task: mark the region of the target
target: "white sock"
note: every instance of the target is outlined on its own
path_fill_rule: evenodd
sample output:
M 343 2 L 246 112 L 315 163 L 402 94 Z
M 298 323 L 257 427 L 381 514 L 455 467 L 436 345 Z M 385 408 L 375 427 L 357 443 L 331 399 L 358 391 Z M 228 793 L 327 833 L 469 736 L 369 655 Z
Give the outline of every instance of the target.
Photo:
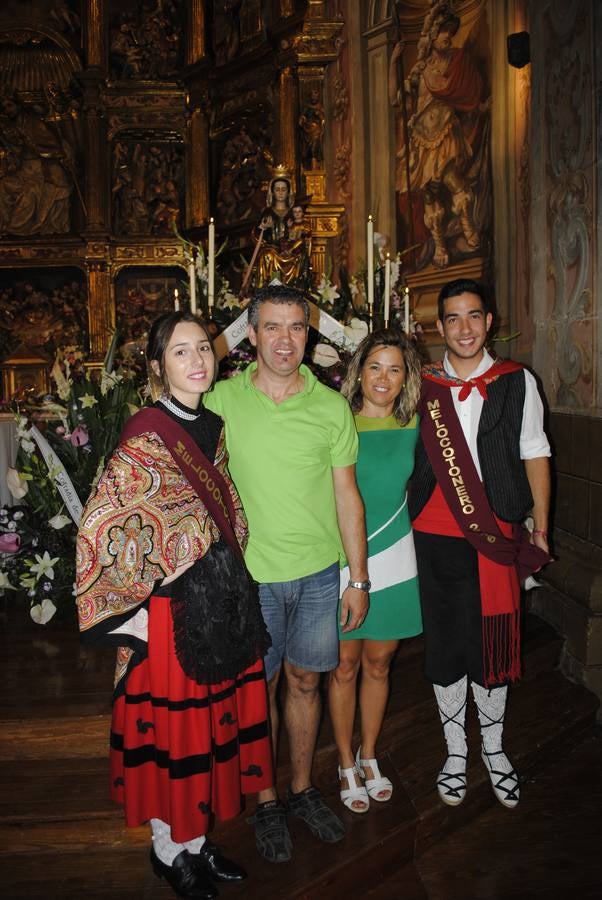
M 152 834 L 152 838 L 154 850 L 160 861 L 169 866 L 172 866 L 174 860 L 185 848 L 183 844 L 175 843 L 171 838 L 171 830 L 168 824 L 157 818 L 150 819 Z
M 448 758 L 445 764 L 445 772 L 452 774 L 464 773 L 466 769 L 467 743 L 464 725 L 466 708 L 467 682 L 467 677 L 465 676 L 458 681 L 448 686 L 433 685 L 448 751 Z
M 506 703 L 508 688 L 505 686 L 488 689 L 471 681 L 471 686 L 477 709 L 480 723 L 483 749 L 487 755 L 488 764 L 490 768 L 500 772 L 510 772 L 514 768 L 502 748 L 502 740 Z
M 183 843 L 183 845 L 188 852 L 192 854 L 199 854 L 206 840 L 206 836 L 203 835 L 191 840 Z

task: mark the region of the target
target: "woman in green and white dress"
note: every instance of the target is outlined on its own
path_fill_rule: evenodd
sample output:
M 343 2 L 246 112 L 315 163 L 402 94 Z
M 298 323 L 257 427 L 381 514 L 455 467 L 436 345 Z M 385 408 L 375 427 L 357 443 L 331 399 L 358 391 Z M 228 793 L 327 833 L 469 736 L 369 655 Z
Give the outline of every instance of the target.
M 359 456 L 356 470 L 359 488 L 364 500 L 369 553 L 370 607 L 364 622 L 352 632 L 343 633 L 340 628 L 340 663 L 330 678 L 329 704 L 339 755 L 340 800 L 353 812 L 364 813 L 369 809 L 369 799 L 385 803 L 392 796 L 392 783 L 380 774 L 376 757 L 376 742 L 381 729 L 389 688 L 389 668 L 400 639 L 419 635 L 422 630 L 415 552 L 407 503 L 406 486 L 414 465 L 414 451 L 418 435 L 416 408 L 420 391 L 420 360 L 412 342 L 398 329 L 371 332 L 355 351 L 341 390 L 351 404 L 359 436 Z M 352 739 L 356 705 L 356 683 L 361 668 L 359 701 L 361 721 L 361 743 L 354 757 Z M 341 572 L 341 585 L 347 585 L 349 569 Z

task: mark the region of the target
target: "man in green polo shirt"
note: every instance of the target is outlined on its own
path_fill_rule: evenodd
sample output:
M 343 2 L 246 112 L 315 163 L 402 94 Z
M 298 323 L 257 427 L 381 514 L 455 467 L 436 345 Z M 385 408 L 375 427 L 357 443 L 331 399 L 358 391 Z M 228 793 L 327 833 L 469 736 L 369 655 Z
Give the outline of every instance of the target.
M 258 851 L 272 862 L 290 859 L 292 847 L 285 811 L 302 818 L 318 838 L 333 843 L 344 837 L 344 827 L 311 783 L 311 768 L 320 715 L 319 674 L 335 668 L 338 662 L 337 607 L 339 599 L 339 560 L 348 559 L 351 578 L 341 597 L 340 620 L 346 632 L 362 623 L 367 611 L 369 589 L 363 504 L 354 479 L 358 440 L 352 415 L 345 398 L 320 383 L 302 362 L 308 333 L 309 308 L 303 293 L 282 285 L 272 285 L 257 292 L 250 304 L 248 336 L 258 356 L 241 375 L 218 383 L 205 403 L 225 420 L 230 472 L 241 496 L 248 517 L 250 536 L 246 554 L 247 567 L 260 585 L 262 611 L 273 642 L 265 660 L 270 699 L 274 743 L 278 732 L 276 691 L 282 670 L 287 684 L 284 714 L 290 744 L 291 780 L 285 809 L 273 789 L 259 794 L 255 820 Z

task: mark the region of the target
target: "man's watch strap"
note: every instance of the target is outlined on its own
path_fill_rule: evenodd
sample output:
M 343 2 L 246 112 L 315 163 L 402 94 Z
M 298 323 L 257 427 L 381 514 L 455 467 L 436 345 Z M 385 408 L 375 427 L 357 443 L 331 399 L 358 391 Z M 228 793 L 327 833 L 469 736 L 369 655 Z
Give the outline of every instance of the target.
M 352 587 L 366 592 L 369 592 L 371 588 L 371 583 L 369 580 L 365 581 L 358 581 L 348 580 L 348 587 Z

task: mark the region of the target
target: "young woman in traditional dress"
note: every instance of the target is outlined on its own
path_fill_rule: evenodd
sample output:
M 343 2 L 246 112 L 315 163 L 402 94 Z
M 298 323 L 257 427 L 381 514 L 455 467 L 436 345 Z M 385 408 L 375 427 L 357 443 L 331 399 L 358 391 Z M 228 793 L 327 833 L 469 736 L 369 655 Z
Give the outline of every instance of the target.
M 273 779 L 263 658 L 269 643 L 255 588 L 242 559 L 247 526 L 239 497 L 229 477 L 221 418 L 201 406 L 201 396 L 213 386 L 217 362 L 206 327 L 187 311 L 163 314 L 151 327 L 146 357 L 153 376 L 162 384 L 163 394 L 153 406 L 139 411 L 127 423 L 118 445 L 83 511 L 77 543 L 77 602 L 82 636 L 114 644 L 118 649 L 110 754 L 111 798 L 125 806 L 126 825 L 134 827 L 150 820 L 152 832 L 151 863 L 157 875 L 165 877 L 179 897 L 212 898 L 217 895 L 214 881 L 240 881 L 247 875 L 242 868 L 224 857 L 205 837 L 213 817 L 223 820 L 239 814 L 242 795 L 271 787 Z
M 345 806 L 355 813 L 367 813 L 370 799 L 380 802 L 389 801 L 393 789 L 391 781 L 381 775 L 376 757 L 376 744 L 382 725 L 389 689 L 389 668 L 400 639 L 421 634 L 422 628 L 415 555 L 406 499 L 406 485 L 414 466 L 414 450 L 418 436 L 416 410 L 420 392 L 420 361 L 413 344 L 400 330 L 392 329 L 372 332 L 359 345 L 352 359 L 341 391 L 351 404 L 359 436 L 359 455 L 356 469 L 358 484 L 365 506 L 371 588 L 369 612 L 360 627 L 349 633 L 340 632 L 340 661 L 330 680 L 329 704 L 339 755 L 340 797 Z M 361 743 L 354 757 L 352 741 L 356 704 L 356 684 L 361 669 L 359 701 L 361 720 Z M 348 571 L 343 569 L 341 583 L 347 584 Z

